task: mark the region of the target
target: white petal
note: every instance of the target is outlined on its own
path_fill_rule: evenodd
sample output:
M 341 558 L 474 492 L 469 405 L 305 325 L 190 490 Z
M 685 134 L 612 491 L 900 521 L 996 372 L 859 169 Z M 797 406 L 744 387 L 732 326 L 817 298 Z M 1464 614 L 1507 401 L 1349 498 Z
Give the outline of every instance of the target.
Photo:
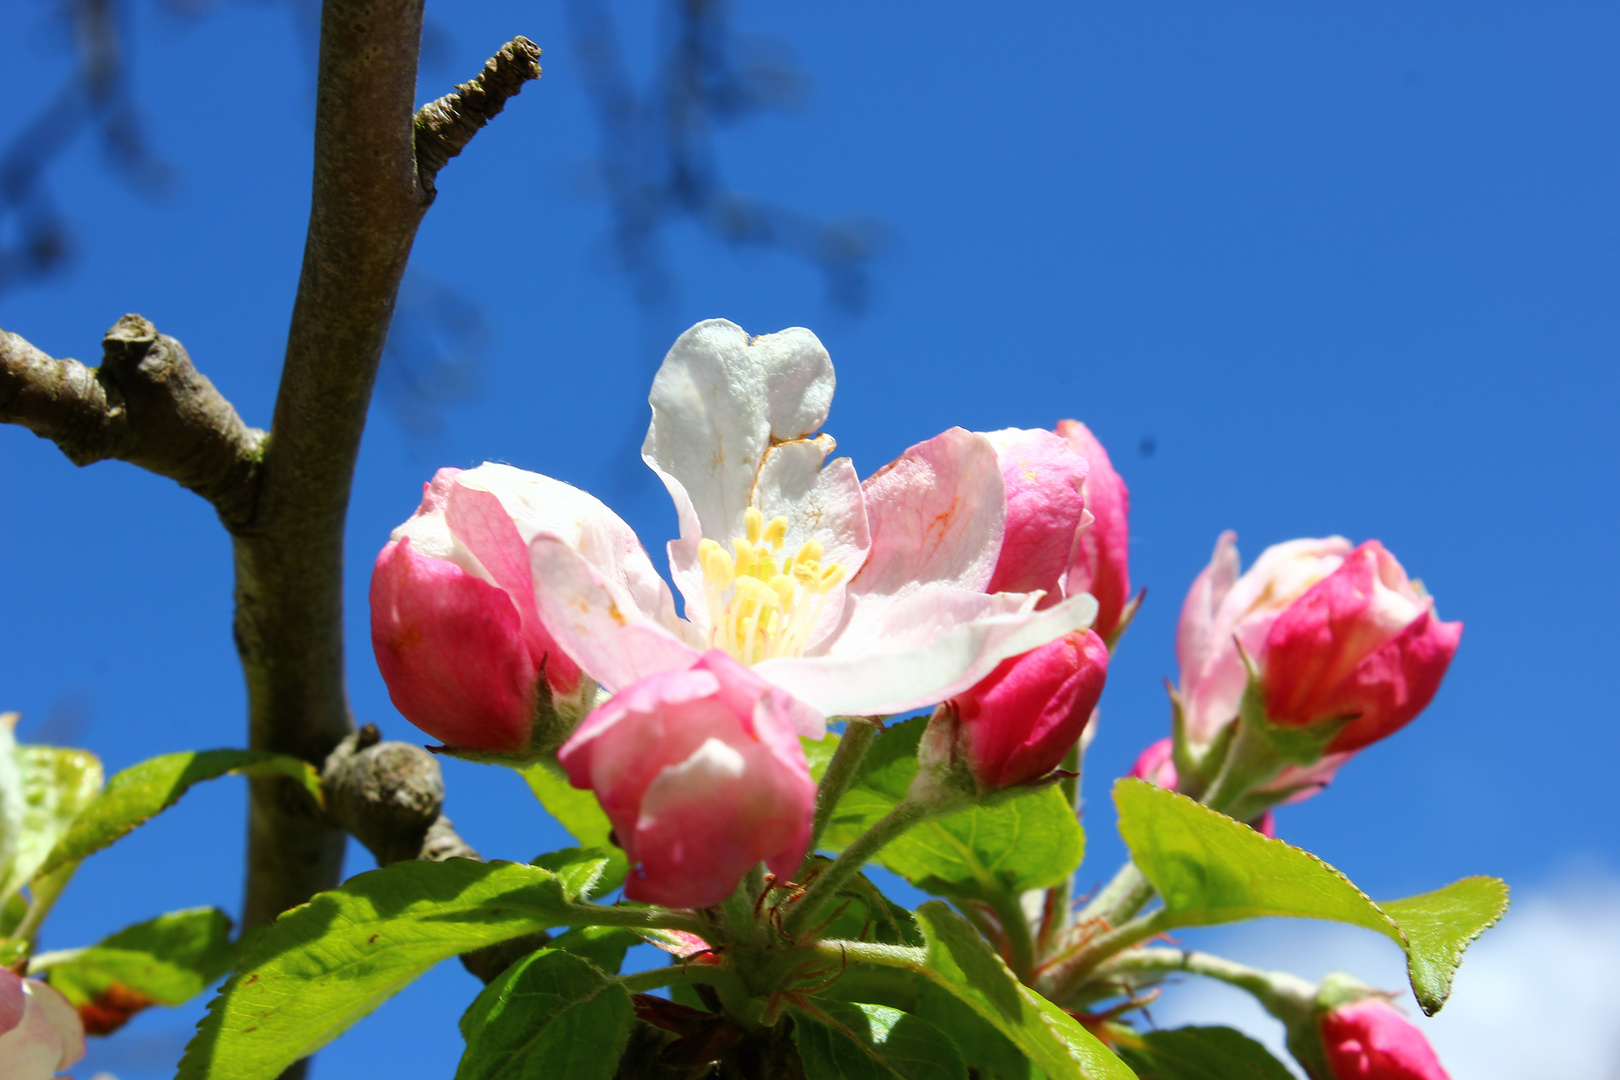
M 604 577 L 562 538 L 542 533 L 531 542 L 529 550 L 540 616 L 562 649 L 611 693 L 644 677 L 689 667 L 701 652 L 680 639 L 674 631 L 626 610 L 625 594 Z
M 656 375 L 650 396 L 653 418 L 643 445 L 643 458 L 663 479 L 680 513 L 682 539 L 693 541 L 704 536 L 723 542 L 743 533 L 743 520 L 762 459 L 772 443 L 808 438 L 824 423 L 835 385 L 830 357 L 814 334 L 800 327 L 751 339 L 741 328 L 725 320 L 710 320 L 693 326 L 675 342 Z
M 1003 659 L 1025 653 L 1069 632 L 1088 627 L 1096 615 L 1096 601 L 1084 593 L 1038 613 L 1031 610 L 1038 597 L 1034 594 L 981 594 L 939 585 L 912 593 L 892 605 L 881 622 L 861 641 L 841 637 L 827 656 L 767 660 L 755 666 L 756 672 L 828 715 L 877 715 L 898 713 L 944 700 L 977 683 Z
M 816 628 L 808 639 L 811 650 L 839 624 L 848 581 L 857 575 L 867 559 L 871 544 L 862 486 L 849 458 L 839 458 L 822 468 L 822 462 L 835 446 L 830 436 L 823 435 L 813 440 L 797 440 L 777 445 L 768 450 L 758 475 L 753 502 L 768 521 L 778 515 L 788 519 L 784 554 L 795 554 L 804 543 L 813 539 L 823 546 L 822 567 L 837 563 L 844 569 L 844 581 L 828 592 Z

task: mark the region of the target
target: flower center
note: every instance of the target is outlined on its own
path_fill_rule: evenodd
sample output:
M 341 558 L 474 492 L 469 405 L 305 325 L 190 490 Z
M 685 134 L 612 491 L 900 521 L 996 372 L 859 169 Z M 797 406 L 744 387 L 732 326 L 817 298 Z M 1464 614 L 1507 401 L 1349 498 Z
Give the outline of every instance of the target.
M 781 555 L 788 521 L 779 515 L 767 523 L 759 510 L 751 507 L 745 511 L 746 536 L 731 539 L 734 556 L 713 540 L 701 540 L 698 555 L 703 571 L 710 624 L 709 643 L 748 665 L 770 658 L 802 655 L 829 592 L 845 578 L 841 564 L 822 565 L 823 546 L 814 539 L 807 540 L 793 556 Z

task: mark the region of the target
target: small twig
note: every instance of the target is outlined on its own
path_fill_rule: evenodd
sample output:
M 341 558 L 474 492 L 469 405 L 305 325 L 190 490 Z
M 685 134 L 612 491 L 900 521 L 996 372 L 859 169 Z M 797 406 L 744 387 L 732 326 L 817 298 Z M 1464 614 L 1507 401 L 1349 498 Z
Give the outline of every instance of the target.
M 224 396 L 194 366 L 182 345 L 133 313 L 120 319 L 104 336 L 102 365 L 93 369 L 72 359 L 54 359 L 17 335 L 0 330 L 0 422 L 15 423 L 53 441 L 76 466 L 109 459 L 124 460 L 175 480 L 213 503 L 227 527 L 235 530 L 250 521 L 255 505 L 264 432 L 247 426 Z
M 415 147 L 420 186 L 430 202 L 434 196 L 436 175 L 451 158 L 460 154 L 476 133 L 504 108 L 506 101 L 521 92 L 524 83 L 540 78 L 540 47 L 525 37 L 519 36 L 508 43 L 485 63 L 484 70 L 472 80 L 457 87 L 454 91 L 419 108 L 414 117 Z

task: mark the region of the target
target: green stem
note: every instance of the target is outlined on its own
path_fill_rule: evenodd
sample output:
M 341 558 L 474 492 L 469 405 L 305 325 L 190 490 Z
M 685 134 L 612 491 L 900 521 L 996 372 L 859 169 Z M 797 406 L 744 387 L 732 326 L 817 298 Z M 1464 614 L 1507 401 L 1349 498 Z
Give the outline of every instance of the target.
M 1099 965 L 1134 945 L 1154 937 L 1178 925 L 1174 915 L 1162 907 L 1151 914 L 1139 916 L 1097 936 L 1042 973 L 1037 989 L 1051 1000 L 1062 1002 L 1071 998 L 1092 976 Z
M 627 975 L 617 976 L 616 981 L 631 993 L 640 993 L 667 986 L 679 984 L 732 982 L 734 978 L 731 972 L 715 964 L 697 963 L 673 963 L 667 966 Z
M 838 802 L 851 785 L 858 773 L 858 767 L 878 732 L 877 725 L 865 719 L 852 717 L 848 721 L 842 736 L 819 785 L 806 864 L 808 868 Z
M 1303 979 L 1288 973 L 1262 971 L 1216 955 L 1202 952 L 1168 948 L 1146 948 L 1131 951 L 1097 968 L 1093 974 L 1097 980 L 1113 976 L 1152 976 L 1183 971 L 1218 980 L 1242 989 L 1254 996 L 1269 1013 L 1286 1024 L 1294 1024 L 1308 1017 L 1314 1006 L 1316 988 Z
M 887 814 L 853 842 L 825 869 L 813 880 L 788 915 L 784 927 L 788 938 L 795 938 L 808 929 L 817 913 L 858 870 L 883 847 L 916 824 L 940 810 L 937 803 L 908 795 Z
M 758 921 L 756 917 L 756 902 L 764 887 L 762 863 L 756 865 L 746 874 L 736 890 L 721 906 L 725 927 L 732 940 L 743 943 L 751 942 L 757 937 Z
M 572 902 L 568 908 L 573 917 L 565 921 L 568 926 L 618 926 L 646 929 L 675 929 L 702 935 L 706 928 L 698 918 L 687 912 L 658 907 L 641 907 L 597 905 Z
M 823 959 L 842 962 L 849 961 L 913 970 L 922 970 L 927 964 L 926 950 L 912 947 L 830 939 L 823 939 L 808 945 L 809 949 Z
M 1083 924 L 1101 919 L 1112 925 L 1117 925 L 1137 915 L 1154 896 L 1154 889 L 1133 861 L 1128 860 L 1116 874 L 1076 916 L 1076 923 Z
M 1043 902 L 1042 914 L 1037 937 L 1038 951 L 1043 954 L 1049 952 L 1056 943 L 1062 940 L 1062 932 L 1068 928 L 1073 898 L 1073 876 L 1048 889 Z M 1066 772 L 1076 773 L 1076 776 L 1066 776 L 1059 781 L 1059 786 L 1068 805 L 1078 814 L 1080 791 L 1080 772 L 1083 760 L 1078 740 L 1065 756 L 1061 767 Z
M 13 932 L 12 937 L 29 942 L 31 947 L 41 925 L 79 866 L 79 860 L 74 860 L 33 881 L 30 886 L 30 903 L 26 913 Z
M 1008 950 L 1007 963 L 1019 980 L 1028 984 L 1032 977 L 1035 957 L 1034 943 L 1028 918 L 1018 897 L 1006 893 L 1000 890 L 992 890 L 990 903 L 996 914 L 1004 932 Z

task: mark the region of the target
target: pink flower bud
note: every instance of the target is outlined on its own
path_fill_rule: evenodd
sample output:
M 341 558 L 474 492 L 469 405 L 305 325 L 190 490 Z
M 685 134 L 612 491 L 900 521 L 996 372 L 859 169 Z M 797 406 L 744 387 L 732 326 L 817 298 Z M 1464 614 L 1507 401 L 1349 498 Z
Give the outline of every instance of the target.
M 1114 468 L 1105 449 L 1085 425 L 1069 419 L 1057 424 L 1057 431 L 1091 467 L 1084 486 L 1085 505 L 1095 522 L 1081 534 L 1068 575 L 1067 594 L 1091 593 L 1100 606 L 1093 628 L 1106 639 L 1112 638 L 1131 593 L 1129 570 L 1129 489 Z
M 375 564 L 370 591 L 372 639 L 377 662 L 396 708 L 416 726 L 454 748 L 510 753 L 527 751 L 536 738 L 537 710 L 541 703 L 540 671 L 544 670 L 549 702 L 581 693 L 581 670 L 555 643 L 537 614 L 526 541 L 496 493 L 463 481 L 461 469 L 441 469 L 425 487 L 421 506 L 384 547 Z
M 1318 1027 L 1331 1080 L 1451 1080 L 1424 1035 L 1389 1003 L 1377 998 L 1367 998 L 1328 1010 L 1321 1015 Z
M 1109 659 L 1106 646 L 1094 630 L 1076 631 L 1029 652 L 1004 661 L 980 682 L 945 705 L 933 723 L 949 725 L 951 757 L 966 766 L 981 789 L 995 790 L 1033 780 L 1057 768 L 1082 734 L 1103 691 Z M 937 746 L 944 744 L 937 734 L 927 742 Z
M 1130 775 L 1169 790 L 1176 790 L 1179 778 L 1173 759 L 1173 740 L 1167 737 L 1154 742 L 1140 754 L 1133 766 Z
M 1463 624 L 1439 622 L 1431 599 L 1409 580 L 1402 566 L 1376 541 L 1368 541 L 1351 552 L 1340 566 L 1281 613 L 1268 631 L 1259 660 L 1267 714 L 1277 724 L 1303 726 L 1341 718 L 1353 718 L 1328 748 L 1329 753 L 1353 752 L 1400 729 L 1426 707 L 1436 692 L 1460 640 Z
M 1006 429 L 988 435 L 996 447 L 1006 493 L 1006 521 L 1000 553 L 986 592 L 1046 592 L 1038 606 L 1044 610 L 1065 598 L 1064 579 L 1076 547 L 1076 535 L 1089 523 L 1082 487 L 1086 482 L 1089 465 L 1065 440 L 1045 430 Z
M 749 868 L 762 861 L 779 877 L 797 873 L 808 845 L 816 792 L 794 727 L 807 707 L 716 649 L 705 654 L 689 669 L 648 677 L 625 688 L 590 714 L 557 755 L 573 786 L 594 791 L 633 867 L 624 892 L 631 899 L 690 908 L 713 906 L 728 898 Z
M 1236 719 L 1248 677 L 1238 642 L 1252 659 L 1259 656 L 1272 624 L 1296 599 L 1339 567 L 1352 547 L 1343 537 L 1297 540 L 1269 547 L 1241 578 L 1234 533 L 1222 533 L 1209 566 L 1195 580 L 1183 605 L 1177 637 L 1177 654 L 1181 669 L 1180 698 L 1189 743 L 1201 754 L 1228 723 Z
M 1169 790 L 1177 790 L 1179 777 L 1173 758 L 1173 739 L 1166 737 L 1152 744 L 1141 753 L 1134 764 L 1130 775 Z M 1268 810 L 1249 823 L 1252 828 L 1269 838 L 1276 838 L 1275 821 L 1272 811 Z M 1321 788 L 1314 788 L 1308 793 L 1313 794 Z M 1296 798 L 1288 801 L 1300 801 Z
M 61 993 L 41 981 L 23 978 L 4 968 L 0 968 L 0 1075 L 7 1080 L 47 1080 L 84 1057 L 86 1048 L 83 1026 L 77 1012 Z

